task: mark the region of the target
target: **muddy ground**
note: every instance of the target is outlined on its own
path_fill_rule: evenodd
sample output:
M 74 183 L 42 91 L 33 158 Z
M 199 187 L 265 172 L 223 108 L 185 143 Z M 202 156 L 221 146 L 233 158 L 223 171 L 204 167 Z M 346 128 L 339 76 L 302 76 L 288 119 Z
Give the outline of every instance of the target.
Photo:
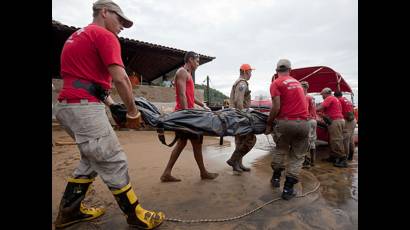
M 174 167 L 173 175 L 183 180 L 176 183 L 161 183 L 160 177 L 170 156 L 171 149 L 158 141 L 155 131 L 116 131 L 119 139 L 128 157 L 131 182 L 144 208 L 165 211 L 166 218 L 173 218 L 189 220 L 208 219 L 221 219 L 239 216 L 272 200 L 280 197 L 283 181 L 280 190 L 273 190 L 269 182 L 272 172 L 270 167 L 271 157 L 270 151 L 274 151 L 274 145 L 271 136 L 257 135 L 258 140 L 253 150 L 244 157 L 244 164 L 251 167 L 251 172 L 245 172 L 240 175 L 234 174 L 231 168 L 225 162 L 233 151 L 234 142 L 232 137 L 225 137 L 223 146 L 219 145 L 219 138 L 213 137 L 204 138 L 203 152 L 205 164 L 209 171 L 219 173 L 219 177 L 212 181 L 204 181 L 200 179 L 199 172 L 192 153 L 192 148 L 189 143 Z M 269 204 L 249 215 L 233 221 L 210 223 L 179 223 L 166 221 L 159 229 L 351 229 L 358 229 L 358 192 L 357 181 L 358 169 L 357 165 L 358 155 L 357 147 L 354 159 L 350 164 L 349 168 L 341 169 L 319 160 L 326 157 L 329 150 L 325 147 L 318 147 L 318 161 L 315 167 L 307 170 L 302 170 L 301 182 L 296 185 L 298 196 L 313 190 L 320 184 L 320 188 L 306 196 L 287 201 L 281 200 Z M 109 190 L 98 176 L 84 202 L 92 206 L 105 206 L 107 213 L 97 220 L 77 224 L 66 229 L 130 229 Z M 52 221 L 56 218 L 59 202 L 65 188 L 66 180 L 79 162 L 80 156 L 76 145 L 53 146 L 52 153 Z M 53 127 L 53 138 L 56 143 L 68 143 L 73 140 L 60 127 Z M 168 140 L 172 138 L 171 132 L 167 137 Z

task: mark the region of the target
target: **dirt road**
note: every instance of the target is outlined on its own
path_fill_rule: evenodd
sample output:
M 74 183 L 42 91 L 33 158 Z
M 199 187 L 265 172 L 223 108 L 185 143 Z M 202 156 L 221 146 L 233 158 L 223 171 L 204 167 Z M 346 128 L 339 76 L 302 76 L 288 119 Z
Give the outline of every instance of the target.
M 242 214 L 280 196 L 282 190 L 273 190 L 269 182 L 272 172 L 270 166 L 273 141 L 264 135 L 259 135 L 256 146 L 244 159 L 244 164 L 251 167 L 251 173 L 245 172 L 240 176 L 233 173 L 231 168 L 225 163 L 234 149 L 233 137 L 224 137 L 224 145 L 219 146 L 219 137 L 205 137 L 203 151 L 205 164 L 209 171 L 220 173 L 219 177 L 212 181 L 204 181 L 200 179 L 199 172 L 192 153 L 192 148 L 189 143 L 174 167 L 173 175 L 181 179 L 179 183 L 161 183 L 160 177 L 170 156 L 171 148 L 161 144 L 157 139 L 156 132 L 148 131 L 116 131 L 119 139 L 128 157 L 131 182 L 143 206 L 148 209 L 163 210 L 168 218 L 197 219 L 229 218 Z M 314 168 L 302 171 L 301 182 L 296 185 L 298 194 L 302 194 L 313 189 L 320 181 L 321 185 L 318 191 L 308 196 L 287 201 L 281 200 L 270 204 L 250 215 L 235 221 L 212 223 L 178 223 L 166 221 L 159 229 L 357 229 L 357 158 L 358 153 L 348 169 L 335 168 L 328 163 L 319 162 Z M 77 224 L 66 229 L 129 229 L 122 214 L 109 190 L 98 177 L 91 188 L 85 203 L 94 206 L 104 206 L 107 210 L 104 216 L 94 221 Z M 52 210 L 52 219 L 56 218 L 59 203 L 68 177 L 79 162 L 80 156 L 76 145 L 53 146 L 52 155 L 52 181 L 53 185 Z M 62 130 L 56 127 L 53 131 L 53 140 L 59 142 L 71 142 L 71 138 Z M 326 147 L 319 150 L 319 158 L 326 157 Z M 167 135 L 167 139 L 171 139 L 172 135 Z

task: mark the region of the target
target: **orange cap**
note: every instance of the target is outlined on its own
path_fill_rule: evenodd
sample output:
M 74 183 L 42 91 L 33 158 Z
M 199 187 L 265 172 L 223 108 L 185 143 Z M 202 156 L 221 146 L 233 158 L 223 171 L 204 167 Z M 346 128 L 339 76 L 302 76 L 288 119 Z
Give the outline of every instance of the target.
M 253 68 L 248 64 L 242 64 L 240 68 L 240 70 L 246 71 L 249 70 L 256 70 Z

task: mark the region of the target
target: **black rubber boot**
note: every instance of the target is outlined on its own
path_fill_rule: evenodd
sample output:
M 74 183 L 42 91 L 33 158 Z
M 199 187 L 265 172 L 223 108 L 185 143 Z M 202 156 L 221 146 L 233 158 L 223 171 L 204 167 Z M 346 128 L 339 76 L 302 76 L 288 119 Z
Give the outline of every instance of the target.
M 316 149 L 310 149 L 310 157 L 311 155 L 310 160 L 310 165 L 313 167 L 315 163 L 316 159 Z
M 296 196 L 296 194 L 294 192 L 293 186 L 299 181 L 295 178 L 288 176 L 286 176 L 286 180 L 284 186 L 283 192 L 282 194 L 282 198 L 286 200 L 289 200 Z
M 334 162 L 336 159 L 336 157 L 331 155 L 332 156 L 330 156 L 327 158 L 321 159 L 324 161 L 334 163 Z
M 311 165 L 311 161 L 309 157 L 307 156 L 305 156 L 305 159 L 303 163 L 302 167 L 306 169 L 309 169 Z
M 240 167 L 239 161 L 241 157 L 241 155 L 238 151 L 234 151 L 230 159 L 225 162 L 232 167 L 233 171 L 235 171 L 241 173 L 243 171 Z
M 280 168 L 278 169 L 274 169 L 273 174 L 271 179 L 271 183 L 273 187 L 280 187 L 280 180 L 281 174 L 284 169 L 285 168 Z
M 347 168 L 348 166 L 347 162 L 346 157 L 342 157 L 340 158 L 336 158 L 336 159 L 333 165 L 336 167 L 340 167 Z
M 352 146 L 349 146 L 349 154 L 347 159 L 350 161 L 354 160 L 353 159 L 354 153 L 355 151 L 354 146 L 354 144 L 352 149 Z
M 161 225 L 164 221 L 165 217 L 164 213 L 146 210 L 142 208 L 130 184 L 129 184 L 124 187 L 118 190 L 112 191 L 113 194 L 122 211 L 123 211 L 127 219 L 127 223 L 131 226 L 140 229 L 153 229 Z
M 82 203 L 89 188 L 94 179 L 85 179 L 81 178 L 77 179 L 71 177 L 68 181 L 65 191 L 61 200 L 59 208 L 59 212 L 55 222 L 55 228 L 63 228 L 82 221 L 86 221 L 94 219 L 104 214 L 105 210 L 101 208 L 89 208 L 85 207 Z
M 242 159 L 243 155 L 239 160 L 239 164 L 240 170 L 241 168 L 244 172 L 245 171 L 249 172 L 251 169 L 247 167 L 245 167 L 242 163 Z

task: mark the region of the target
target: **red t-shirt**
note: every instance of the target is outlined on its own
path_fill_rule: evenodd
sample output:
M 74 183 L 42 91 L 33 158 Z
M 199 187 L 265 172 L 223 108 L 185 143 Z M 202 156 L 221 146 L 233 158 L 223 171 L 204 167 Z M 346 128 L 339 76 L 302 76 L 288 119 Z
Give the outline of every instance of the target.
M 329 116 L 332 120 L 340 119 L 344 119 L 343 115 L 342 114 L 342 107 L 338 99 L 335 97 L 331 95 L 327 97 L 326 98 L 322 103 L 323 108 L 324 106 L 324 111 L 325 115 Z
M 306 101 L 308 106 L 309 118 L 310 119 L 316 119 L 317 117 L 316 110 L 316 106 L 312 96 L 308 95 L 306 95 Z
M 280 76 L 275 80 L 271 83 L 270 90 L 271 97 L 280 96 L 280 109 L 276 119 L 286 119 L 290 120 L 303 119 L 307 119 L 309 115 L 308 112 L 308 108 L 304 91 L 299 81 L 290 76 Z
M 347 118 L 347 113 L 350 112 L 354 112 L 353 110 L 353 106 L 352 104 L 347 98 L 343 97 L 339 97 L 338 99 L 341 104 L 342 109 L 342 113 L 345 118 Z
M 188 72 L 189 76 L 186 82 L 186 92 L 185 92 L 187 100 L 187 108 L 185 109 L 190 109 L 194 108 L 194 102 L 195 98 L 194 95 L 194 91 L 195 87 L 194 86 L 194 82 L 191 75 Z M 175 111 L 183 109 L 182 108 L 180 101 L 180 98 L 178 92 L 178 84 L 175 84 L 176 96 L 176 104 Z
M 97 83 L 105 89 L 111 89 L 112 76 L 108 73 L 108 66 L 114 64 L 124 67 L 121 56 L 121 50 L 119 40 L 113 33 L 102 27 L 95 24 L 89 24 L 89 25 L 73 33 L 67 40 L 64 45 L 61 56 L 61 76 L 64 83 L 58 99 L 60 100 L 67 99 L 87 99 L 91 101 L 98 101 L 98 99 L 91 95 L 83 88 L 77 88 L 73 86 L 73 82 L 78 79 L 84 83 Z

